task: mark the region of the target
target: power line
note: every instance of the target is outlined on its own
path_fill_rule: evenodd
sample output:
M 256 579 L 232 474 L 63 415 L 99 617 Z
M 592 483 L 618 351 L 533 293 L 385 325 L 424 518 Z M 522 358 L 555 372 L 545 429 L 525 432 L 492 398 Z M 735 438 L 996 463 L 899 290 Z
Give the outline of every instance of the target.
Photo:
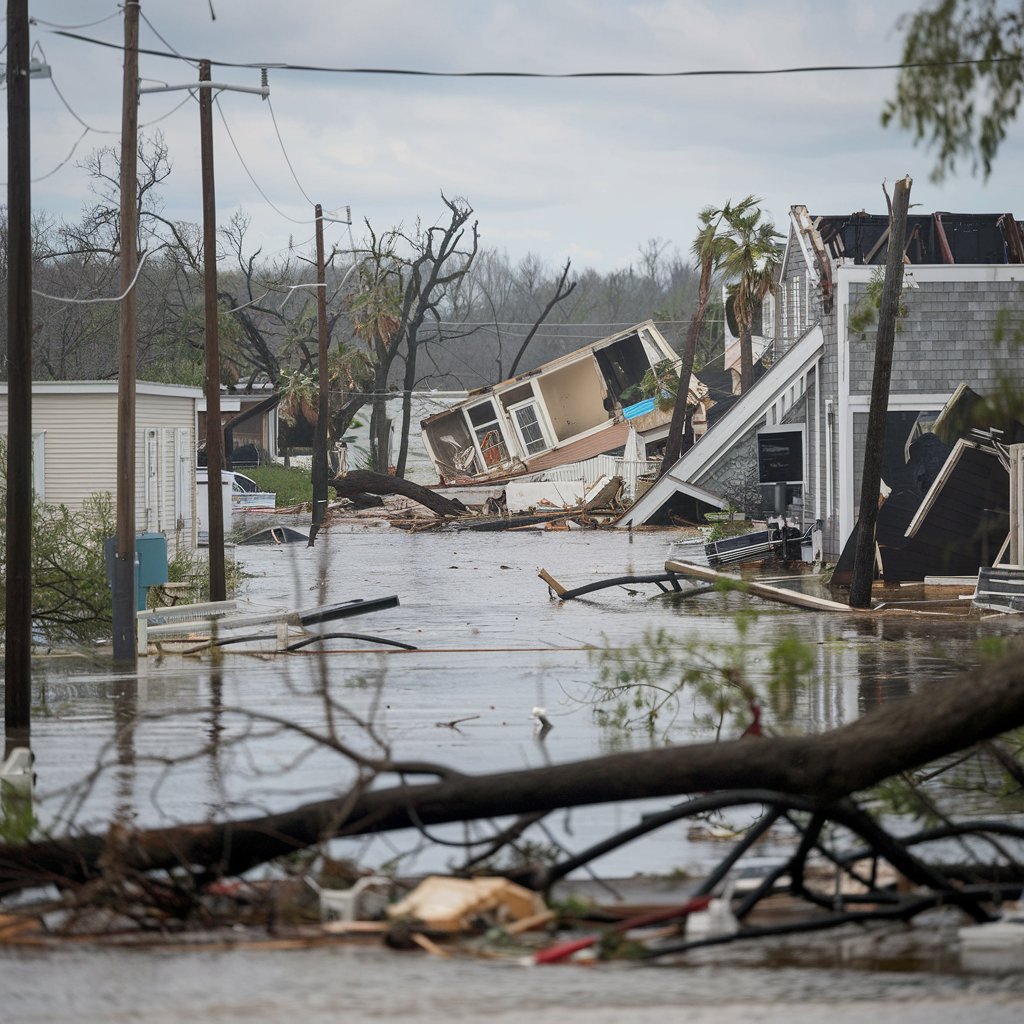
M 191 61 L 172 46 L 156 28 L 144 13 L 140 6 L 139 15 L 141 19 L 161 42 L 180 59 L 188 63 L 198 64 L 198 61 Z
M 227 120 L 219 101 L 219 97 L 215 97 L 214 101 L 232 146 L 247 175 L 254 186 L 269 206 L 283 218 L 295 224 L 306 225 L 313 223 L 313 219 L 297 219 L 285 213 L 268 197 L 253 175 L 241 153 L 228 124 Z
M 620 327 L 624 329 L 637 326 L 639 322 L 635 320 L 608 322 L 560 322 L 549 321 L 543 326 L 552 327 Z M 436 323 L 448 326 L 509 326 L 534 327 L 535 321 L 521 322 L 491 320 L 483 321 L 462 321 L 440 320 Z M 690 320 L 676 320 L 653 317 L 650 319 L 656 324 L 689 324 Z M 708 319 L 704 322 L 713 322 Z
M 301 184 L 298 178 L 283 141 L 273 108 L 273 106 L 268 96 L 267 104 L 279 144 L 286 163 L 299 190 L 308 203 L 312 206 L 316 205 L 310 198 Z
M 139 279 L 143 266 L 151 253 L 156 252 L 166 246 L 162 245 L 153 250 L 148 250 L 143 253 L 132 281 L 121 295 L 114 297 L 104 297 L 84 298 L 55 296 L 36 289 L 32 289 L 33 294 L 49 300 L 61 303 L 80 305 L 109 303 L 113 304 L 120 303 L 135 287 Z
M 31 179 L 33 184 L 46 180 L 58 172 L 71 160 L 80 144 L 90 132 L 90 128 L 86 127 L 76 139 L 66 157 L 47 173 L 35 178 Z
M 38 25 L 57 30 L 79 30 L 93 27 L 102 24 L 115 18 L 119 18 L 122 12 L 119 5 L 114 12 L 100 19 L 87 23 L 70 25 L 60 24 L 44 20 L 34 16 L 29 18 L 29 25 Z
M 922 68 L 974 66 L 980 64 L 1020 64 L 1024 59 L 1020 56 L 939 61 L 922 61 L 863 64 L 811 65 L 774 68 L 733 68 L 666 71 L 622 71 L 538 72 L 509 70 L 475 71 L 443 71 L 401 68 L 359 67 L 295 64 L 287 62 L 244 62 L 209 59 L 212 66 L 228 68 L 251 68 L 272 67 L 278 70 L 354 75 L 444 78 L 582 79 L 627 78 L 641 79 L 764 76 L 860 71 L 896 70 Z M 60 29 L 53 33 L 76 41 L 122 51 L 122 44 L 101 40 Z M 193 61 L 200 59 L 176 53 L 140 48 L 139 52 L 148 56 Z

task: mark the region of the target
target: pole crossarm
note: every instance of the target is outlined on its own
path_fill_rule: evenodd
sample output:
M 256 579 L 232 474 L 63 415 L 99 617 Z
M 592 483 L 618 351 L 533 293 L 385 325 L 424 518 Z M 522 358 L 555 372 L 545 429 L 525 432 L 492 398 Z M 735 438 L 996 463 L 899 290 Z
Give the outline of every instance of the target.
M 268 99 L 270 95 L 269 85 L 254 87 L 240 86 L 231 84 L 206 81 L 200 81 L 181 85 L 171 85 L 165 84 L 150 86 L 140 86 L 138 90 L 139 94 L 161 93 L 173 91 L 189 91 L 202 90 L 239 92 L 259 95 L 264 99 Z

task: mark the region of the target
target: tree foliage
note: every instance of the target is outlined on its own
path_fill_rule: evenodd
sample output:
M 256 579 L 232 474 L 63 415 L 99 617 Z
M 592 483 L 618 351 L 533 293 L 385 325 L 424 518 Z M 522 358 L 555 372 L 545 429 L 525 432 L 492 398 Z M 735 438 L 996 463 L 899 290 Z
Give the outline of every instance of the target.
M 905 31 L 902 59 L 906 65 L 899 74 L 895 96 L 884 106 L 882 124 L 896 123 L 936 152 L 932 176 L 937 182 L 956 169 L 958 159 L 969 160 L 973 171 L 988 177 L 997 151 L 1018 111 L 1024 88 L 1024 3 L 1001 0 L 938 0 L 900 22 Z
M 728 208 L 724 215 L 728 231 L 723 244 L 721 267 L 724 275 L 733 282 L 731 289 L 740 340 L 741 360 L 741 391 L 746 392 L 753 384 L 752 340 L 751 333 L 754 315 L 767 295 L 774 291 L 776 274 L 782 258 L 779 242 L 781 238 L 772 222 L 763 220 L 763 212 L 752 202 L 749 206 Z
M 112 624 L 112 598 L 105 567 L 104 540 L 114 534 L 113 500 L 107 492 L 89 496 L 78 511 L 63 505 L 46 505 L 38 501 L 33 505 L 32 562 L 32 617 L 35 634 L 39 640 L 55 644 L 82 644 L 109 637 Z M 5 521 L 0 519 L 0 609 L 4 606 L 2 596 L 7 583 Z M 0 497 L 6 506 L 6 440 L 0 437 Z

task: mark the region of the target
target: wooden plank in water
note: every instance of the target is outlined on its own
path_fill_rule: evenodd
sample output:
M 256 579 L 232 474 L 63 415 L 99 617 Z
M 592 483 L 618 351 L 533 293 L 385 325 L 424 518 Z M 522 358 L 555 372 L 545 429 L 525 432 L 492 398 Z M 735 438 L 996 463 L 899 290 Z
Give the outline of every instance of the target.
M 679 574 L 713 583 L 724 581 L 737 587 L 745 592 L 763 599 L 775 601 L 815 611 L 822 611 L 854 613 L 859 610 L 852 609 L 846 604 L 821 598 L 791 590 L 753 581 L 745 580 L 738 576 L 720 572 L 706 567 L 670 560 L 665 563 L 665 571 Z

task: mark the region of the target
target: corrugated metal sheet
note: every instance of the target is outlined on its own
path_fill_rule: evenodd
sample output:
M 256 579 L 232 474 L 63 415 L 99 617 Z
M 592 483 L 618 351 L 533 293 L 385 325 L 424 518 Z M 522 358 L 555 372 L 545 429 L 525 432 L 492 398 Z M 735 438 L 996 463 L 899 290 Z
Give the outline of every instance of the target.
M 552 468 L 543 473 L 543 479 L 551 481 L 565 481 L 582 480 L 588 488 L 602 476 L 619 476 L 623 481 L 623 488 L 625 499 L 632 501 L 636 495 L 638 479 L 642 475 L 656 473 L 660 466 L 660 462 L 645 460 L 640 461 L 628 460 L 607 455 L 599 455 L 593 459 Z

